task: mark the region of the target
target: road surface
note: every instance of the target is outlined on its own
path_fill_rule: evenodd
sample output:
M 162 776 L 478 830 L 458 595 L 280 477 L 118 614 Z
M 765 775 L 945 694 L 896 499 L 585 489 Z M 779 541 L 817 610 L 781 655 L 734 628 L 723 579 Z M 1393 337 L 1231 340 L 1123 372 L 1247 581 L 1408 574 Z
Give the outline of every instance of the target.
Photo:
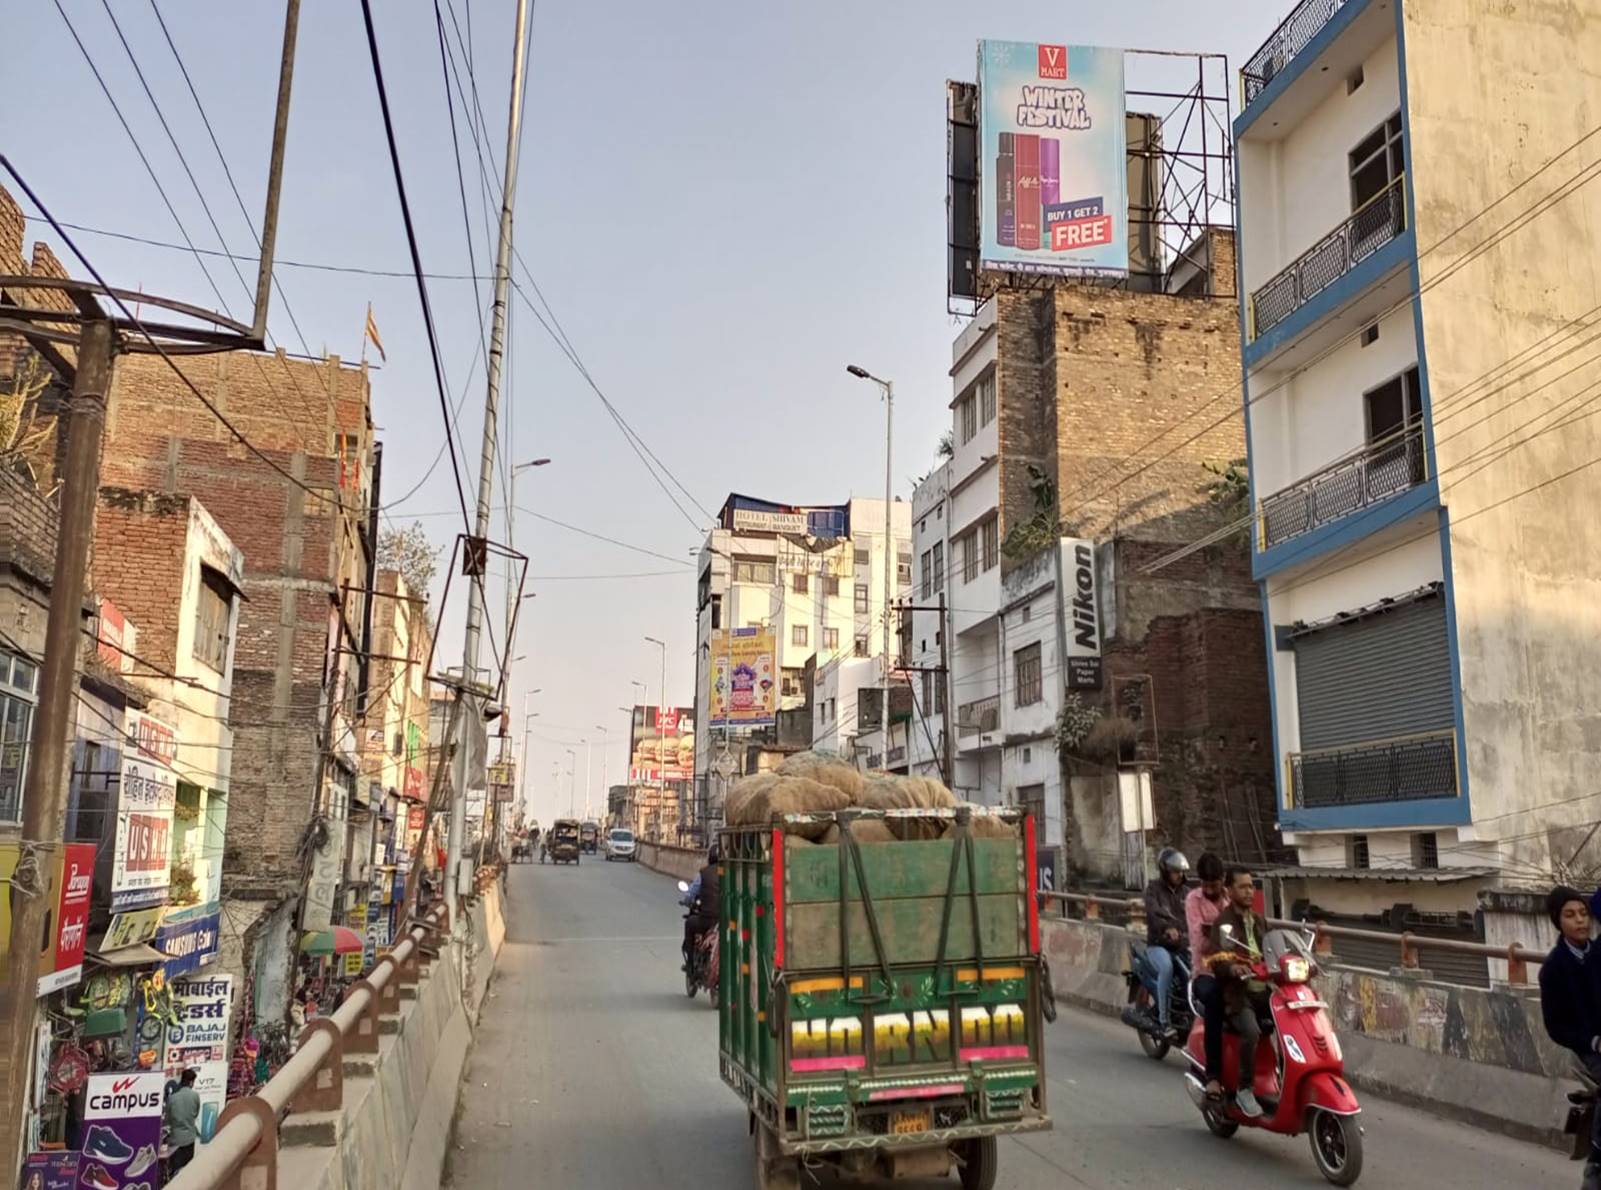
M 466 1073 L 457 1139 L 450 1156 L 446 1184 L 462 1190 L 502 1187 L 659 1187 L 665 1190 L 745 1190 L 753 1184 L 745 1112 L 716 1074 L 716 1015 L 704 996 L 685 998 L 679 966 L 681 924 L 674 883 L 639 866 L 588 857 L 578 866 L 518 865 L 509 870 L 508 934 Z M 1304 1139 L 1242 1134 L 1227 1142 L 1208 1135 L 1181 1088 L 1177 1057 L 1159 1065 L 1144 1057 L 1130 1032 L 1104 1017 L 1065 1011 L 1048 1032 L 1049 1100 L 1055 1131 L 1002 1141 L 1000 1186 L 1010 1189 L 1279 1190 L 1322 1187 Z M 1560 1155 L 1370 1098 L 1365 1102 L 1366 1159 L 1362 1190 L 1537 1190 L 1578 1185 L 1581 1168 Z M 958 1185 L 953 1180 L 919 1184 L 919 1190 Z

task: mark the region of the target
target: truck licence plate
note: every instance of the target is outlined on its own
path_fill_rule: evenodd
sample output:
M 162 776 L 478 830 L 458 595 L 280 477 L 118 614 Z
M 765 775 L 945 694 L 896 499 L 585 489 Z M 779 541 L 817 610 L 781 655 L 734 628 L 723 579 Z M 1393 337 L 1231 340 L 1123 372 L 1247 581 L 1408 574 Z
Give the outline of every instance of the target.
M 932 1108 L 919 1109 L 893 1112 L 890 1119 L 890 1132 L 897 1135 L 930 1131 L 932 1122 Z

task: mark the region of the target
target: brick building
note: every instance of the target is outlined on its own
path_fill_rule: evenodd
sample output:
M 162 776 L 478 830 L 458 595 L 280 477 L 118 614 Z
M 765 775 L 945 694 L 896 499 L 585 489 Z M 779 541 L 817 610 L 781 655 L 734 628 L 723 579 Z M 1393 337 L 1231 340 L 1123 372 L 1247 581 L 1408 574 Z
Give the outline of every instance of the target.
M 1261 857 L 1271 852 L 1272 762 L 1259 608 L 1244 533 L 1175 558 L 1179 550 L 1220 530 L 1245 511 L 1220 478 L 1244 453 L 1243 428 L 1229 404 L 1240 380 L 1232 234 L 1213 228 L 1201 254 L 1217 271 L 1159 293 L 1064 281 L 998 289 L 953 344 L 951 456 L 920 483 L 913 499 L 917 605 L 946 602 L 946 620 L 927 610 L 911 616 L 909 654 L 917 667 L 938 667 L 944 641 L 950 673 L 925 675 L 916 693 L 930 729 L 913 731 L 913 771 L 932 773 L 939 766 L 946 705 L 955 741 L 955 786 L 970 798 L 1032 806 L 1070 865 L 1091 875 L 1136 878 L 1144 849 L 1168 842 Z M 1092 595 L 1089 642 L 1077 648 L 1074 603 L 1087 583 Z M 1059 732 L 1065 716 L 1081 716 L 1082 732 Z M 1107 721 L 1088 742 L 1079 737 L 1096 718 Z M 1082 548 L 1086 575 L 1076 583 L 1074 561 Z

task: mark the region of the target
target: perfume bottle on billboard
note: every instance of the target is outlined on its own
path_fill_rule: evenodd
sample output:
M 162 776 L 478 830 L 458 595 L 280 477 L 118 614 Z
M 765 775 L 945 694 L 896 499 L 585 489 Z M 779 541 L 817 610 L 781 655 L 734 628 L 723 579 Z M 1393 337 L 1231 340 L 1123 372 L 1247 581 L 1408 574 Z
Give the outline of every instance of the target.
M 1005 246 L 1013 246 L 1015 242 L 1015 166 L 1013 133 L 1000 132 L 996 163 L 996 199 L 997 203 L 996 222 L 998 244 Z
M 1014 135 L 1015 177 L 1015 247 L 1024 250 L 1036 250 L 1041 245 L 1040 137 L 1034 134 L 1019 133 Z
M 1061 202 L 1060 175 L 1060 139 L 1053 137 L 1041 137 L 1040 142 L 1040 195 L 1042 207 L 1049 207 Z

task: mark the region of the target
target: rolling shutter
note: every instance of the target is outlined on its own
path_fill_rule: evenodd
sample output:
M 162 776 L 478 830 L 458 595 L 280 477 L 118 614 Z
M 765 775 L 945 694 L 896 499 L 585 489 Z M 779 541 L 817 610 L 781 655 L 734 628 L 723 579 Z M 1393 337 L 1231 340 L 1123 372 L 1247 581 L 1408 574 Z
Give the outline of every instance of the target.
M 1445 602 L 1436 594 L 1348 623 L 1316 630 L 1294 640 L 1301 748 L 1305 752 L 1449 729 L 1455 725 Z

